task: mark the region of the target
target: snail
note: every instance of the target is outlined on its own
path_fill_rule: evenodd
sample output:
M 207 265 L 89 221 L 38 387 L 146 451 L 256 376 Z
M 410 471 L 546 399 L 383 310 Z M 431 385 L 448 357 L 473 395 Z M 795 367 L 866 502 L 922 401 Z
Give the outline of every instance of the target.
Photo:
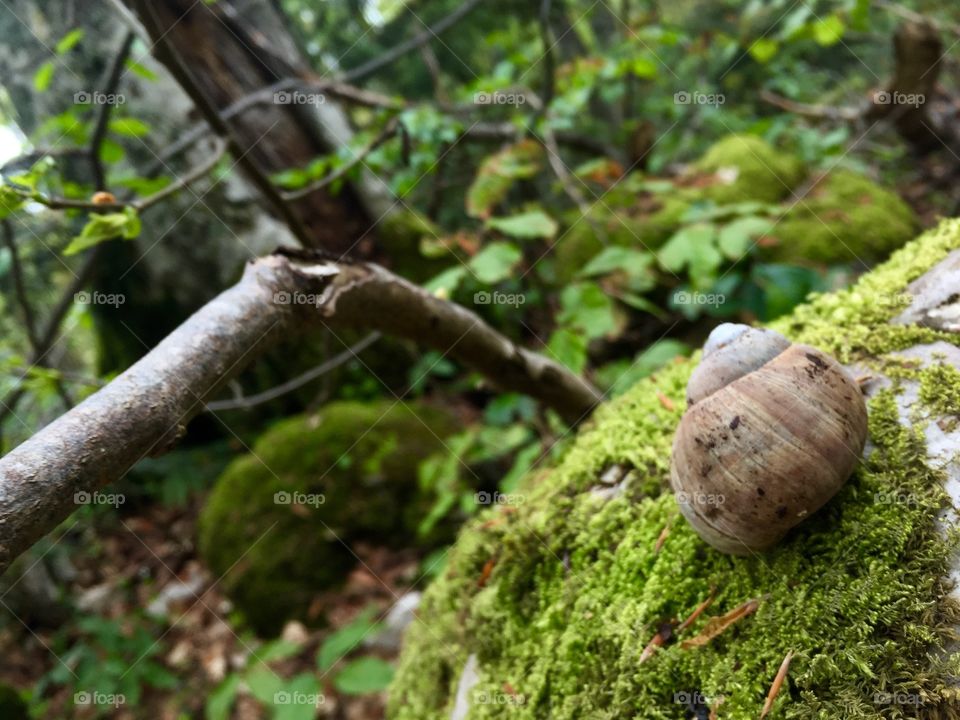
M 774 331 L 727 323 L 716 327 L 704 345 L 702 361 L 691 375 L 687 388 L 688 407 L 676 431 L 672 450 L 671 485 L 684 516 L 704 540 L 722 552 L 739 555 L 770 549 L 793 527 L 828 502 L 852 474 L 863 451 L 867 433 L 867 412 L 861 389 L 836 359 L 813 347 L 792 343 Z

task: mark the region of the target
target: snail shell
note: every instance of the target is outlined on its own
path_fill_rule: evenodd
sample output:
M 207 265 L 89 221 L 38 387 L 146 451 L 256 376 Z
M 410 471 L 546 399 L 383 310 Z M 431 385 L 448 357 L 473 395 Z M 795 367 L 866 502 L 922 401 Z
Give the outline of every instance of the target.
M 867 413 L 861 389 L 835 359 L 813 347 L 791 343 L 776 332 L 725 323 L 714 330 L 705 344 L 703 359 L 687 383 L 688 408 L 677 429 L 672 450 L 671 483 L 683 514 L 702 538 L 718 550 L 741 556 L 773 546 L 795 525 L 824 505 L 845 483 L 860 459 L 867 435 Z

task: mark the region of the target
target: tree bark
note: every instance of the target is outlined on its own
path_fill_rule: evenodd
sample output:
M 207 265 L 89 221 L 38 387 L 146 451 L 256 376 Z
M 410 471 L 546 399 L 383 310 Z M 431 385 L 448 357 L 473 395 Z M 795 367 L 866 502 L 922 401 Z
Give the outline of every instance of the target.
M 141 458 L 166 453 L 185 432 L 188 421 L 203 409 L 207 401 L 262 350 L 290 334 L 317 327 L 376 329 L 435 348 L 483 374 L 504 390 L 523 392 L 541 400 L 574 424 L 585 418 L 602 398 L 595 388 L 560 365 L 515 345 L 470 311 L 436 297 L 379 266 L 365 263 L 355 264 L 272 255 L 249 264 L 241 280 L 202 308 L 154 349 L 115 380 L 0 459 L 0 572 L 40 537 L 54 528 L 74 510 L 76 493 L 90 493 L 119 478 Z

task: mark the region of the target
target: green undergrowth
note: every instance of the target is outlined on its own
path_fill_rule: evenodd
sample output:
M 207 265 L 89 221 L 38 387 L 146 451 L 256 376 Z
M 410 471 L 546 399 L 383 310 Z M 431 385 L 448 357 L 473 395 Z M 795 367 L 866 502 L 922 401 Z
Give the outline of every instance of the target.
M 470 692 L 470 720 L 493 718 L 605 719 L 706 717 L 710 707 L 722 718 L 756 718 L 785 654 L 795 655 L 770 718 L 957 717 L 958 692 L 948 680 L 960 671 L 959 661 L 943 651 L 960 616 L 944 585 L 955 540 L 937 530 L 936 516 L 948 502 L 939 473 L 927 465 L 923 437 L 899 425 L 893 388 L 880 392 L 869 402 L 872 452 L 836 497 L 768 554 L 738 559 L 709 548 L 683 520 L 667 487 L 672 433 L 684 409 L 684 387 L 697 359 L 672 365 L 597 411 L 559 466 L 527 483 L 524 502 L 513 511 L 491 510 L 465 529 L 450 554 L 446 571 L 427 591 L 418 621 L 411 628 L 391 694 L 389 717 L 395 720 L 449 719 L 462 670 L 470 654 L 477 657 L 480 679 Z M 888 324 L 904 305 L 903 287 L 960 244 L 960 221 L 948 221 L 903 249 L 848 290 L 817 297 L 772 326 L 796 341 L 817 345 L 848 363 L 861 362 L 922 343 L 956 339 L 929 329 Z M 683 649 L 680 641 L 700 635 L 709 616 L 720 616 L 755 598 L 760 606 L 701 648 Z M 641 653 L 665 621 L 686 619 L 713 592 L 713 604 L 689 627 L 641 664 Z M 616 464 L 629 469 L 621 495 L 608 500 L 593 491 L 605 470 Z M 956 398 L 960 377 L 934 378 L 950 384 L 942 390 Z M 920 372 L 922 383 L 930 384 L 936 368 Z

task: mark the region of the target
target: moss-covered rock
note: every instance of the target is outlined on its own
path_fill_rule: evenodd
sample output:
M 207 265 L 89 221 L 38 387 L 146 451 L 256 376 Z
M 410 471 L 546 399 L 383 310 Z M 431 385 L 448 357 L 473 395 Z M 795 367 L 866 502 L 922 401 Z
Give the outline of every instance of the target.
M 288 617 L 305 617 L 309 604 L 319 592 L 342 581 L 346 569 L 356 562 L 348 543 L 361 537 L 389 540 L 405 533 L 411 539 L 424 506 L 418 499 L 417 466 L 422 459 L 443 447 L 441 438 L 453 430 L 453 420 L 447 414 L 421 404 L 385 401 L 374 403 L 339 402 L 329 404 L 315 414 L 283 420 L 259 438 L 251 453 L 234 461 L 220 477 L 203 510 L 199 524 L 199 550 L 231 598 L 253 627 L 266 635 L 277 631 Z
M 826 175 L 798 202 L 791 205 L 772 233 L 778 243 L 766 249 L 766 254 L 777 259 L 793 260 L 804 259 L 819 262 L 855 262 L 881 259 L 916 235 L 919 223 L 911 208 L 897 195 L 864 176 L 848 170 L 836 170 Z
M 937 516 L 948 502 L 939 473 L 928 466 L 922 437 L 900 425 L 893 390 L 884 390 L 870 402 L 870 434 L 875 450 L 832 501 L 765 556 L 731 557 L 710 549 L 682 519 L 668 487 L 671 437 L 684 408 L 685 385 L 697 359 L 667 367 L 600 410 L 558 466 L 527 481 L 525 503 L 507 513 L 493 509 L 466 527 L 450 554 L 444 574 L 427 590 L 418 622 L 411 627 L 391 693 L 389 717 L 395 720 L 448 720 L 468 657 L 476 658 L 477 680 L 470 693 L 470 720 L 502 717 L 607 720 L 692 717 L 688 699 L 705 718 L 707 704 L 727 718 L 756 718 L 787 651 L 795 654 L 772 717 L 805 718 L 956 717 L 958 660 L 942 651 L 959 616 L 943 585 L 955 547 L 938 531 Z M 847 363 L 872 359 L 886 368 L 887 353 L 940 340 L 957 345 L 957 337 L 922 327 L 888 324 L 899 309 L 893 297 L 960 244 L 960 221 L 950 221 L 903 249 L 848 290 L 818 297 L 772 325 L 791 339 L 817 345 Z M 681 642 L 698 636 L 709 620 L 756 598 L 758 609 L 700 647 L 685 648 L 673 637 L 643 663 L 640 656 L 666 620 L 688 618 L 712 594 L 711 607 L 679 634 Z M 618 495 L 596 490 L 604 473 L 616 464 L 629 471 Z M 910 502 L 881 502 L 884 497 L 908 497 Z
M 805 169 L 801 160 L 789 153 L 778 150 L 757 136 L 735 134 L 725 137 L 714 144 L 694 166 L 696 171 L 715 175 L 715 181 L 704 188 L 704 196 L 721 204 L 750 201 L 775 203 L 788 196 L 805 175 Z

